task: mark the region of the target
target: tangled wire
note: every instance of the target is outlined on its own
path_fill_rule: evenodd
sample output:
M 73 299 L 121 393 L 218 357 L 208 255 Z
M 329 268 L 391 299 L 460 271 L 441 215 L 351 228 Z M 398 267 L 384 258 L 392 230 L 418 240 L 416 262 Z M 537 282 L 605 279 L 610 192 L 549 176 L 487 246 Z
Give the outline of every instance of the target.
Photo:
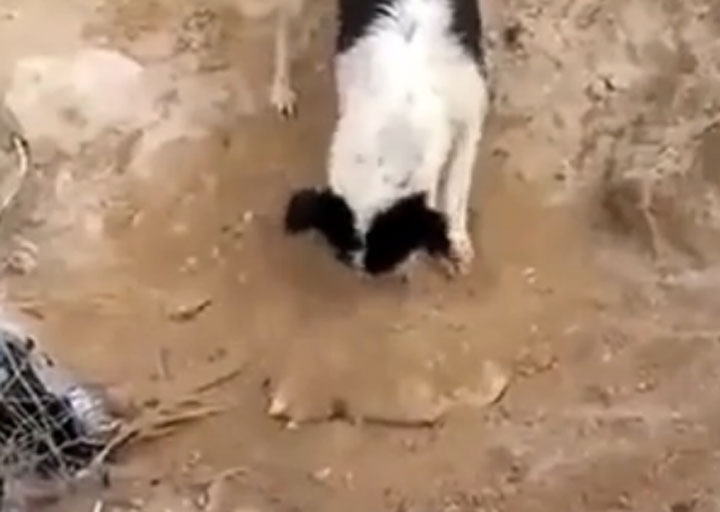
M 43 366 L 52 367 L 52 361 L 36 354 L 34 341 L 29 338 L 23 339 L 17 335 L 0 329 L 0 511 L 2 507 L 4 485 L 8 480 L 30 477 L 70 479 L 84 468 L 88 467 L 103 448 L 104 444 L 88 414 L 95 406 L 84 389 L 74 385 L 58 393 L 43 376 Z

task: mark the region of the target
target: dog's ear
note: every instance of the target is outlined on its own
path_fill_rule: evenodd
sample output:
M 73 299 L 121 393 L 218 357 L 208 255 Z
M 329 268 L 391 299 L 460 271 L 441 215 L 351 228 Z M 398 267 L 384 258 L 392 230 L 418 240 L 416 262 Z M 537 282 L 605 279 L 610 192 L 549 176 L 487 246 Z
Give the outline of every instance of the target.
M 317 221 L 320 216 L 321 202 L 321 194 L 318 190 L 312 189 L 304 189 L 293 193 L 286 210 L 285 221 L 285 228 L 287 232 L 294 234 L 308 230 L 317 226 Z
M 376 274 L 389 271 L 408 257 L 414 250 L 425 250 L 432 255 L 448 255 L 450 250 L 450 244 L 447 234 L 447 223 L 445 217 L 438 211 L 428 208 L 424 194 L 416 194 L 400 201 L 374 219 L 366 239 L 366 250 L 364 266 L 368 272 Z
M 330 245 L 334 247 L 340 257 L 345 257 L 351 252 L 360 248 L 361 243 L 356 231 L 354 214 L 343 198 L 328 189 L 319 190 L 311 189 L 305 189 L 294 193 L 288 205 L 285 218 L 285 227 L 288 232 L 294 234 L 313 229 L 323 234 Z

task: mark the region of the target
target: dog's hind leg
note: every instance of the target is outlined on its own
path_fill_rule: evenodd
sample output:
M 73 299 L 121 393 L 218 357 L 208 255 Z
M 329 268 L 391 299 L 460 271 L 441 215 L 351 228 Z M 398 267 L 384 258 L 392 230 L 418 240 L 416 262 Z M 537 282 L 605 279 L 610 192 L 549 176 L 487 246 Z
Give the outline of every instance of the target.
M 270 91 L 270 102 L 283 117 L 294 117 L 297 112 L 297 96 L 292 86 L 291 73 L 292 60 L 289 42 L 292 20 L 300 15 L 302 0 L 281 0 L 282 4 L 277 7 L 276 18 L 276 24 L 274 34 L 274 43 L 273 76 Z

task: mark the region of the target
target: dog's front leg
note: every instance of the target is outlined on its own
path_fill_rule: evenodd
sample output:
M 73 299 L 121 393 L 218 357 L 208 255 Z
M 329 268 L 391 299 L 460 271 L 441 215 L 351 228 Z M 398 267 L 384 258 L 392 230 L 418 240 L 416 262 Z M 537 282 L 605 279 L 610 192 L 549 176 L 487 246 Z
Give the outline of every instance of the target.
M 474 257 L 474 250 L 471 238 L 468 231 L 468 221 L 467 216 L 469 205 L 469 198 L 478 143 L 481 137 L 481 117 L 469 116 L 467 120 L 460 125 L 457 132 L 451 160 L 447 168 L 442 195 L 442 207 L 448 219 L 449 237 L 451 244 L 452 257 L 461 273 L 467 272 Z

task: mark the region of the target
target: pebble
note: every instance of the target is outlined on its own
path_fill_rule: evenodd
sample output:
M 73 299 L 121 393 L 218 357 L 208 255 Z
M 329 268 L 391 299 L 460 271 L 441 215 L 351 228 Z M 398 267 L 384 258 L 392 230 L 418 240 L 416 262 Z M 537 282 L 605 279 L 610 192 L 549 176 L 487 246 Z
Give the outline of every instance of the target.
M 325 467 L 313 472 L 311 475 L 312 480 L 319 483 L 327 483 L 333 472 L 330 467 Z

